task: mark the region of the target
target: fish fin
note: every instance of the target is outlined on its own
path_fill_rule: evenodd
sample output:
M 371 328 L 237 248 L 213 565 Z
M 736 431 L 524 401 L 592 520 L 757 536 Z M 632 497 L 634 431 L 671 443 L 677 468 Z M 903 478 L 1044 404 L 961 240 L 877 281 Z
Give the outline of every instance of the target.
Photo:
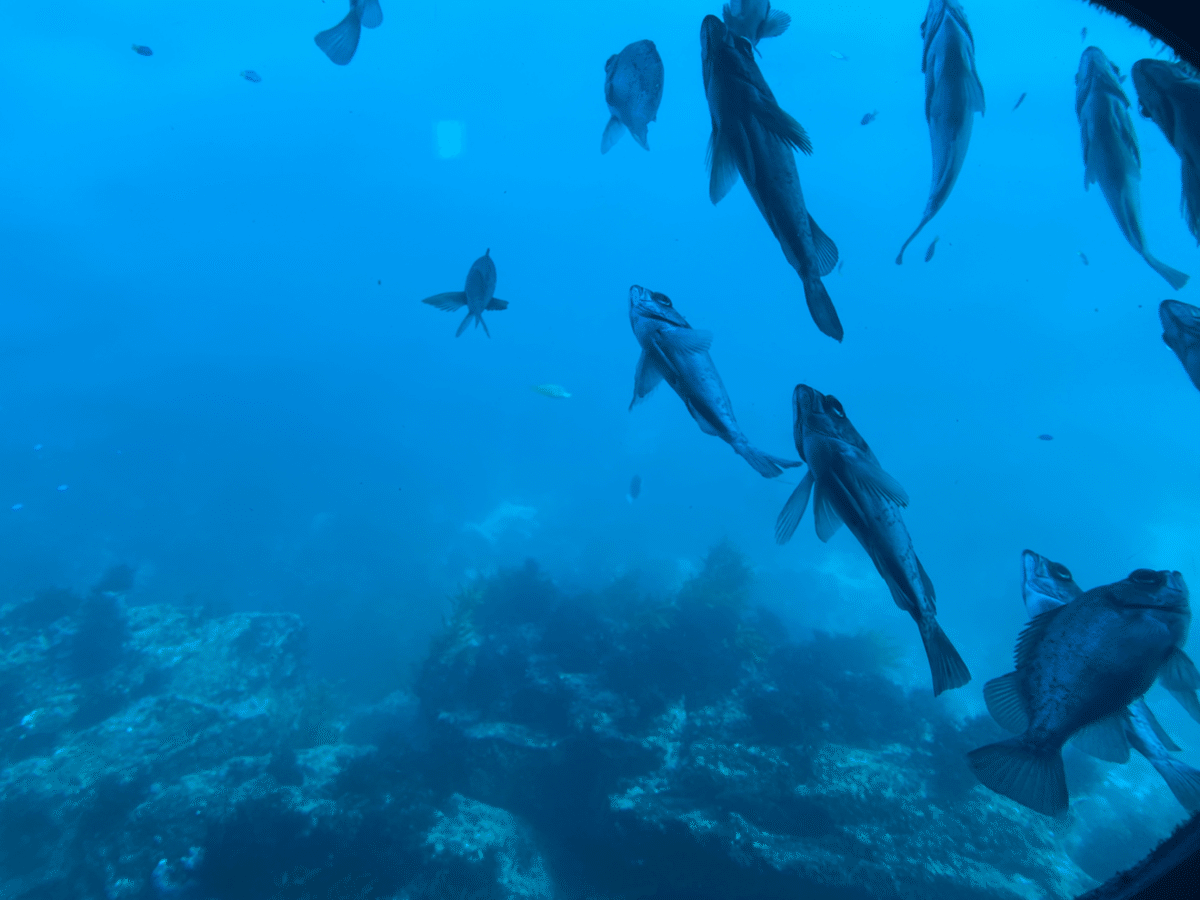
M 1181 649 L 1175 648 L 1160 671 L 1159 680 L 1184 708 L 1195 721 L 1200 722 L 1200 702 L 1197 698 L 1196 689 L 1200 684 L 1200 674 L 1191 660 Z
M 758 39 L 780 36 L 786 31 L 791 22 L 791 16 L 785 12 L 776 9 L 770 11 L 760 25 Z
M 1018 672 L 1012 672 L 986 682 L 982 692 L 989 712 L 997 723 L 1006 730 L 1018 734 L 1025 732 L 1029 726 L 1028 704 L 1021 693 Z
M 372 30 L 382 25 L 383 15 L 379 0 L 366 0 L 361 9 L 361 26 Z
M 1147 723 L 1164 748 L 1171 752 L 1177 752 L 1181 749 L 1166 732 L 1144 700 L 1138 699 L 1129 708 L 1138 707 L 1138 712 Z
M 676 349 L 686 352 L 706 352 L 710 349 L 713 338 L 712 331 L 687 328 L 677 328 L 670 331 L 670 340 Z
M 643 349 L 636 366 L 635 375 L 634 395 L 630 405 L 630 409 L 654 390 L 663 378 L 662 372 L 649 357 L 648 351 Z
M 926 595 L 931 604 L 935 604 L 936 593 L 931 580 L 924 569 L 919 559 L 920 558 L 916 558 L 916 562 L 919 576 L 921 579 L 923 588 Z
M 896 265 L 902 265 L 903 259 L 903 255 L 907 248 L 928 222 L 932 216 L 926 215 L 922 219 L 918 226 L 910 235 L 902 246 L 895 260 Z
M 818 272 L 821 277 L 829 275 L 837 265 L 838 259 L 838 250 L 834 243 L 817 225 L 810 213 L 809 218 L 810 229 L 818 261 Z
M 800 465 L 799 461 L 786 460 L 764 452 L 744 441 L 731 444 L 736 453 L 743 457 L 759 474 L 766 478 L 774 478 L 781 474 L 783 469 Z
M 814 500 L 814 516 L 817 535 L 822 542 L 828 542 L 844 523 L 833 507 L 828 495 L 828 491 L 822 489 L 821 485 L 817 483 Z
M 781 545 L 790 541 L 807 507 L 814 480 L 811 468 L 805 475 L 790 496 L 777 518 L 775 530 L 775 539 L 777 544 Z
M 807 306 L 814 322 L 821 332 L 839 342 L 843 339 L 844 331 L 831 298 L 819 277 L 812 276 L 802 282 Z
M 490 332 L 485 321 L 481 313 L 476 315 L 476 320 L 478 326 L 483 328 L 486 337 L 490 338 Z
M 1175 797 L 1188 811 L 1194 813 L 1200 810 L 1200 771 L 1178 760 L 1168 758 L 1150 760 Z
M 648 139 L 648 122 L 635 123 L 637 127 L 627 126 L 630 133 L 636 142 L 645 150 L 649 152 Z
M 971 65 L 971 71 L 968 80 L 967 93 L 969 114 L 976 112 L 985 115 L 986 105 L 982 84 L 975 69 L 974 60 L 972 56 Z
M 807 155 L 813 154 L 811 142 L 805 130 L 801 124 L 772 100 L 755 106 L 755 119 L 762 128 L 774 135 L 786 144 Z
M 963 686 L 971 680 L 970 672 L 956 649 L 940 626 L 936 621 L 929 621 L 920 630 L 932 676 L 934 695 L 939 695 L 946 690 Z
M 1182 168 L 1181 213 L 1191 233 L 1197 240 L 1200 246 L 1200 166 L 1184 164 Z
M 428 297 L 422 300 L 423 303 L 433 306 L 444 311 L 454 311 L 467 303 L 467 298 L 465 292 L 450 292 L 442 293 Z
M 472 318 L 473 318 L 473 315 L 469 310 L 457 330 L 455 336 L 459 337 L 463 334 Z
M 346 65 L 352 60 L 358 45 L 361 32 L 360 24 L 361 18 L 359 11 L 352 8 L 339 24 L 325 31 L 318 33 L 314 38 L 315 43 L 328 57 L 333 62 L 338 65 Z
M 487 310 L 491 310 L 496 311 L 508 309 L 509 302 L 493 296 L 485 308 Z
M 1189 280 L 1190 276 L 1160 261 L 1151 255 L 1147 253 L 1143 256 L 1152 269 L 1160 275 L 1171 285 L 1174 290 L 1181 290 Z
M 908 505 L 909 497 L 898 481 L 887 473 L 876 463 L 863 454 L 851 450 L 855 464 L 850 468 L 852 487 L 857 493 L 868 494 L 904 507 Z
M 1058 748 L 1036 748 L 1016 737 L 979 748 L 967 754 L 969 765 L 976 776 L 986 787 L 1040 813 L 1053 816 L 1066 811 L 1069 806 L 1069 796 L 1061 753 Z
M 1051 608 L 1032 618 L 1018 637 L 1015 653 L 1015 668 L 1019 670 L 1029 664 L 1035 646 L 1040 640 L 1046 629 L 1059 613 L 1066 608 L 1065 605 Z
M 1063 602 L 1040 593 L 1031 593 L 1026 602 L 1027 611 L 1031 619 L 1048 610 L 1057 608 L 1065 605 Z
M 1095 758 L 1114 763 L 1124 763 L 1129 760 L 1130 748 L 1126 733 L 1126 725 L 1129 715 L 1127 710 L 1123 709 L 1117 713 L 1089 724 L 1073 735 L 1070 741 L 1076 748 Z
M 601 154 L 606 154 L 617 142 L 624 132 L 625 128 L 617 116 L 613 114 L 610 118 L 602 134 L 601 149 Z
M 710 170 L 710 201 L 715 205 L 726 196 L 738 179 L 738 172 L 735 153 L 728 138 L 722 138 L 715 126 L 708 147 L 708 162 Z

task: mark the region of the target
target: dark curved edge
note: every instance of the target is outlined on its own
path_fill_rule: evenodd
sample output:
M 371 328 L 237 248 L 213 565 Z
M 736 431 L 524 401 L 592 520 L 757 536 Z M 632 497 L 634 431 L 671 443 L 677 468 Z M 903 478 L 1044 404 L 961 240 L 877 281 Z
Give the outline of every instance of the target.
M 1200 896 L 1200 813 L 1195 813 L 1137 865 L 1113 877 L 1099 887 L 1080 896 L 1077 900 L 1179 900 Z M 1091 6 L 1105 9 L 1127 19 L 1173 49 L 1177 57 L 1200 71 L 1200 5 L 1191 0 L 1084 0 Z

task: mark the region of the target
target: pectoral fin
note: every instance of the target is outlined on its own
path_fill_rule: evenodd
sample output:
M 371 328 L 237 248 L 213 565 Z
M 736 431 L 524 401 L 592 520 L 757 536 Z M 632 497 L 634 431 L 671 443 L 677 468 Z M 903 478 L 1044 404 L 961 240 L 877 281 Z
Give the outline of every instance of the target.
M 897 504 L 903 507 L 907 506 L 909 499 L 907 493 L 897 480 L 884 471 L 879 465 L 863 456 L 858 456 L 849 467 L 849 477 L 853 490 L 863 495 L 872 495 Z
M 1164 748 L 1170 752 L 1177 752 L 1181 749 L 1166 732 L 1144 700 L 1140 699 L 1130 705 L 1130 709 L 1134 711 L 1144 719 Z
M 644 348 L 636 365 L 635 374 L 634 396 L 630 404 L 630 409 L 651 392 L 664 379 L 661 371 L 649 357 L 648 353 Z
M 829 497 L 828 491 L 822 489 L 821 485 L 817 483 L 814 501 L 814 512 L 816 531 L 817 535 L 822 542 L 828 542 L 844 523 L 833 507 Z
M 761 24 L 759 31 L 759 38 L 775 37 L 783 34 L 790 25 L 791 19 L 787 13 L 777 9 L 771 10 Z
M 464 291 L 443 293 L 425 298 L 422 302 L 444 311 L 454 311 L 467 303 L 467 298 Z
M 1011 672 L 985 683 L 983 692 L 988 711 L 1001 727 L 1011 732 L 1019 734 L 1025 732 L 1029 727 L 1029 716 L 1027 702 L 1021 693 L 1017 672 Z
M 601 150 L 601 154 L 606 154 L 617 142 L 625 131 L 624 127 L 617 116 L 613 115 L 607 124 L 602 135 Z
M 1071 739 L 1071 743 L 1079 750 L 1098 759 L 1116 763 L 1128 762 L 1130 749 L 1125 729 L 1129 711 L 1123 710 L 1089 725 L 1077 732 Z
M 493 297 L 485 308 L 487 310 L 504 310 L 508 308 L 508 301 Z
M 362 7 L 361 18 L 361 26 L 372 29 L 379 27 L 382 23 L 383 19 L 383 15 L 379 0 L 367 0 Z
M 1162 684 L 1180 703 L 1195 721 L 1200 722 L 1200 700 L 1197 699 L 1196 690 L 1200 685 L 1200 675 L 1191 659 L 1180 649 L 1175 647 L 1159 674 L 1159 679 Z
M 710 201 L 715 205 L 726 196 L 738 179 L 737 154 L 728 135 L 723 135 L 721 131 L 714 126 L 708 148 L 708 162 L 710 170 Z
M 777 518 L 775 533 L 776 543 L 782 545 L 789 541 L 802 518 L 808 503 L 814 480 L 811 468 L 804 476 L 791 495 Z
M 678 328 L 669 331 L 669 339 L 676 349 L 685 352 L 707 352 L 711 346 L 713 335 L 711 331 L 686 328 Z

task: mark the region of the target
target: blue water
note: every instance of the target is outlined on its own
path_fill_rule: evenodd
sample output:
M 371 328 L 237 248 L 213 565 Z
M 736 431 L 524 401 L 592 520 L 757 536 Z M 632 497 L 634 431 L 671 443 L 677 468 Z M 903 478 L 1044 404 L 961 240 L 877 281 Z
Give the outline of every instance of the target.
M 62 3 L 8 4 L 0 15 L 0 278 L 0 595 L 18 598 L 50 584 L 83 588 L 114 562 L 137 567 L 139 600 L 300 612 L 310 624 L 313 665 L 366 694 L 383 692 L 420 660 L 460 584 L 532 557 L 564 589 L 594 588 L 634 570 L 656 591 L 677 589 L 716 541 L 727 537 L 755 567 L 755 592 L 794 632 L 880 630 L 902 650 L 901 684 L 927 691 L 928 669 L 914 630 L 849 532 L 822 545 L 807 517 L 788 546 L 773 543 L 774 520 L 799 476 L 766 480 L 695 424 L 666 385 L 629 412 L 637 344 L 629 328 L 627 290 L 635 282 L 668 294 L 692 324 L 715 333 L 712 351 L 746 435 L 769 453 L 792 457 L 790 392 L 800 381 L 837 396 L 882 463 L 912 497 L 904 517 L 939 598 L 939 618 L 976 677 L 937 701 L 959 716 L 983 714 L 982 684 L 1009 669 L 1014 638 L 1024 623 L 1018 558 L 1026 546 L 1068 565 L 1084 587 L 1118 580 L 1137 567 L 1177 569 L 1199 585 L 1200 397 L 1161 338 L 1156 306 L 1168 295 L 1196 304 L 1196 286 L 1174 293 L 1125 243 L 1098 188 L 1085 191 L 1072 79 L 1083 47 L 1097 44 L 1125 71 L 1140 57 L 1170 58 L 1140 31 L 1074 0 L 973 0 L 967 7 L 987 102 L 954 194 L 897 267 L 892 259 L 924 209 L 930 170 L 917 2 L 787 3 L 792 28 L 760 45 L 762 70 L 782 106 L 806 127 L 815 151 L 797 161 L 809 211 L 838 245 L 845 267 L 824 279 L 847 332 L 840 346 L 813 327 L 797 277 L 741 184 L 714 208 L 703 163 L 710 124 L 700 73 L 698 28 L 713 2 L 383 4 L 384 25 L 364 34 L 352 64 L 337 68 L 312 43 L 346 12 L 342 2 Z M 602 157 L 604 59 L 643 37 L 653 39 L 665 64 L 665 91 L 646 153 L 627 136 Z M 1142 152 L 1142 204 L 1149 246 L 1162 261 L 1200 277 L 1200 254 L 1179 215 L 1179 160 L 1156 126 L 1133 113 Z M 489 249 L 508 310 L 486 314 L 492 338 L 419 301 L 460 287 L 471 262 Z M 1138 756 L 1122 770 L 1163 834 L 1185 813 Z M 1157 686 L 1147 698 L 1189 763 L 1200 766 L 1200 728 Z M 570 399 L 546 398 L 529 387 L 562 384 Z M 643 478 L 640 498 L 625 499 L 632 475 Z

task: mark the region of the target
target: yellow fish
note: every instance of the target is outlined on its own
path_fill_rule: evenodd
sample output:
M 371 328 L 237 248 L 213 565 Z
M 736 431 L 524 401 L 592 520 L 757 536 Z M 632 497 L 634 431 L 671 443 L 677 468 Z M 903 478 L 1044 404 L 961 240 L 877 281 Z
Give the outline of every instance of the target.
M 559 385 L 553 384 L 545 384 L 541 385 L 535 385 L 531 386 L 531 390 L 548 397 L 562 399 L 570 398 L 572 395 Z

